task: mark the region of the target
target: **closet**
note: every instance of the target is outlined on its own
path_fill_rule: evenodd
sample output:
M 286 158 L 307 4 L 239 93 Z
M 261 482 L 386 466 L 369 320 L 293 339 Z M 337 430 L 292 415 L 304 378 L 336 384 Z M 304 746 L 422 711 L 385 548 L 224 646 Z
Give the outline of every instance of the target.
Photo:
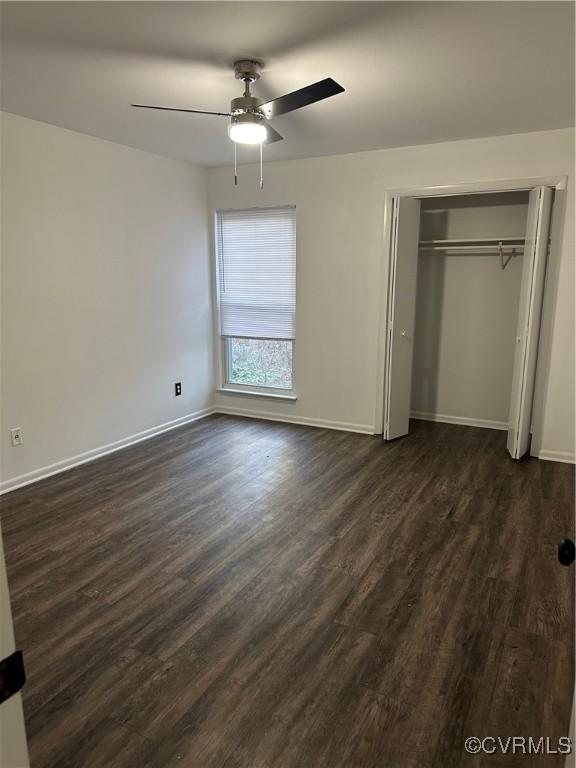
M 409 433 L 410 417 L 506 430 L 508 451 L 513 458 L 519 458 L 529 450 L 532 406 L 545 269 L 549 242 L 549 227 L 554 190 L 543 186 L 525 190 L 417 197 L 399 196 L 392 199 L 384 409 L 384 439 L 394 439 Z

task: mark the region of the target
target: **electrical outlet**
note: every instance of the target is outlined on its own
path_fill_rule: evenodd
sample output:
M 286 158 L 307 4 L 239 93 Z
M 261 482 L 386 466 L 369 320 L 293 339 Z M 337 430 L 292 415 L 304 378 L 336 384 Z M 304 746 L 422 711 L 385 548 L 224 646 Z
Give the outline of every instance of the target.
M 181 382 L 176 382 L 175 385 L 175 396 L 180 396 L 182 393 L 182 386 Z
M 11 441 L 12 446 L 17 446 L 22 445 L 23 441 L 23 433 L 21 427 L 10 429 Z

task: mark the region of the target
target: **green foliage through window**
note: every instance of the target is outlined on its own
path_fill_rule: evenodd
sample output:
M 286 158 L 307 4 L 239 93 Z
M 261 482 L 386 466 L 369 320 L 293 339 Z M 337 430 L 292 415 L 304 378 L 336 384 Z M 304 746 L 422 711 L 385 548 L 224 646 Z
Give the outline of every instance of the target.
M 270 340 L 239 338 L 229 338 L 228 343 L 229 383 L 287 389 L 292 389 L 292 342 L 288 340 Z

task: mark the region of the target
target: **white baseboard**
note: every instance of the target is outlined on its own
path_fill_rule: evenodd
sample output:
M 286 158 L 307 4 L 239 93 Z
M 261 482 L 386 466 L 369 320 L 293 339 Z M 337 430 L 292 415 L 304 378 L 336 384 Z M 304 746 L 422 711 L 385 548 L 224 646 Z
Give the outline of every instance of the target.
M 228 415 L 235 415 L 252 418 L 296 424 L 336 430 L 353 432 L 367 434 L 375 434 L 375 429 L 374 425 L 349 423 L 304 417 L 296 417 L 276 412 L 267 412 L 255 410 L 217 405 L 214 409 L 214 412 Z
M 211 408 L 205 408 L 165 423 L 156 426 L 114 442 L 82 453 L 7 480 L 0 483 L 0 495 L 14 490 L 97 459 L 108 454 L 118 451 L 166 432 L 206 417 L 215 411 Z
M 7 480 L 0 483 L 0 495 L 60 473 L 110 454 L 169 431 L 206 417 L 214 413 L 219 413 L 301 425 L 367 434 L 375 434 L 375 425 L 349 423 L 304 417 L 295 418 L 291 416 L 275 412 L 268 412 L 223 406 L 218 406 L 200 410 L 106 445 L 82 453 Z M 507 430 L 507 424 L 503 422 L 455 417 L 439 414 L 431 414 L 419 412 L 412 412 L 411 417 L 416 419 L 496 429 Z M 576 458 L 573 453 L 548 450 L 539 450 L 538 459 L 576 464 Z
M 507 431 L 508 427 L 507 422 L 498 421 L 446 415 L 442 414 L 436 414 L 421 412 L 411 412 L 410 417 L 416 419 L 437 422 L 460 425 Z
M 576 463 L 576 457 L 574 453 L 542 449 L 537 453 L 537 458 L 543 460 L 574 464 Z

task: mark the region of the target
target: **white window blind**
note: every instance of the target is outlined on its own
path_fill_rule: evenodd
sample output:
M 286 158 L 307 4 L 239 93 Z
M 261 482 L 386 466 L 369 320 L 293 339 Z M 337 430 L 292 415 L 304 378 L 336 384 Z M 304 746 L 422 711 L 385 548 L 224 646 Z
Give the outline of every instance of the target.
M 220 325 L 221 336 L 269 339 L 295 339 L 296 284 L 296 223 L 294 206 L 279 208 L 221 211 L 217 213 L 218 296 Z

